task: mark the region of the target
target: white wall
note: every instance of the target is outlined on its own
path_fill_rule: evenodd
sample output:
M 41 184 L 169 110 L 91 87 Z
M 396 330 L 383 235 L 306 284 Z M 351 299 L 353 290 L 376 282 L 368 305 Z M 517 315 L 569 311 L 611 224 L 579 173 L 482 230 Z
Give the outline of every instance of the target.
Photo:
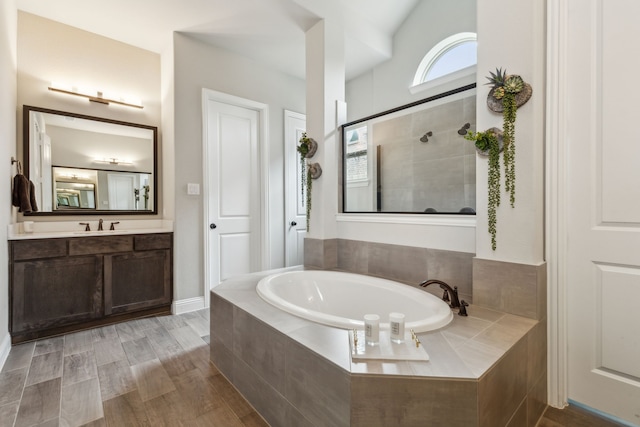
M 203 296 L 203 247 L 208 229 L 204 228 L 202 196 L 191 196 L 186 193 L 187 183 L 203 183 L 202 136 L 202 89 L 206 88 L 263 103 L 269 105 L 269 161 L 271 261 L 267 268 L 284 267 L 284 238 L 285 232 L 284 197 L 284 109 L 305 113 L 305 81 L 287 75 L 247 58 L 226 50 L 210 46 L 181 33 L 176 33 L 174 37 L 175 105 L 174 123 L 175 129 L 175 263 L 175 299 L 182 300 Z
M 521 75 L 532 87 L 534 93 L 528 103 L 518 109 L 516 127 L 516 197 L 515 208 L 511 208 L 509 203 L 502 203 L 497 212 L 497 251 L 491 251 L 491 238 L 487 230 L 487 187 L 477 185 L 477 257 L 526 264 L 540 264 L 544 259 L 544 141 L 545 123 L 544 119 L 545 101 L 545 3 L 541 1 L 519 0 L 478 0 L 478 82 L 485 83 L 487 75 L 497 67 L 505 68 L 510 73 Z M 502 115 L 491 112 L 486 106 L 486 97 L 491 87 L 484 85 L 478 85 L 477 110 L 478 129 L 487 129 L 494 126 L 502 128 Z M 487 182 L 487 160 L 477 158 L 477 183 Z
M 424 56 L 439 42 L 449 36 L 462 32 L 476 32 L 476 0 L 421 0 L 394 36 L 393 45 L 393 57 L 388 61 L 349 81 L 346 86 L 346 99 L 348 106 L 348 120 L 351 121 L 425 98 L 425 94 L 412 95 L 408 89 L 412 84 L 415 73 Z
M 160 99 L 160 55 L 28 13 L 18 11 L 17 46 L 18 73 L 17 78 L 17 96 L 18 120 L 17 151 L 22 154 L 22 105 L 28 105 L 160 127 L 161 104 Z M 141 98 L 144 109 L 94 103 L 82 98 L 52 92 L 47 89 L 52 81 L 88 86 L 125 95 L 129 94 Z M 158 180 L 161 189 L 163 180 L 162 168 L 159 167 Z M 54 217 L 30 217 L 30 219 L 52 221 Z M 159 212 L 163 211 L 163 199 L 159 197 L 158 202 Z M 162 152 L 162 136 L 159 132 L 159 151 Z M 74 217 L 62 217 L 54 220 L 70 220 Z M 140 219 L 145 217 L 135 216 Z
M 10 348 L 10 337 L 8 331 L 9 294 L 8 289 L 8 261 L 7 227 L 12 221 L 11 194 L 11 179 L 16 170 L 14 166 L 10 166 L 10 158 L 16 154 L 16 50 L 17 18 L 15 0 L 3 0 L 0 4 L 0 92 L 3 96 L 0 96 L 0 158 L 2 175 L 0 189 L 0 367 L 2 367 Z
M 477 128 L 482 130 L 495 126 L 502 128 L 502 116 L 491 112 L 485 105 L 489 87 L 484 85 L 486 76 L 497 67 L 506 68 L 509 72 L 520 74 L 533 88 L 533 95 L 529 103 L 519 109 L 516 127 L 516 190 L 516 206 L 512 209 L 508 203 L 502 203 L 497 212 L 498 246 L 496 251 L 491 250 L 490 236 L 487 230 L 487 187 L 477 184 L 477 225 L 473 236 L 469 226 L 445 229 L 436 225 L 431 225 L 437 233 L 427 232 L 423 226 L 401 226 L 385 221 L 375 224 L 339 222 L 339 235 L 369 241 L 369 235 L 389 243 L 416 245 L 416 240 L 403 237 L 399 230 L 409 231 L 415 236 L 420 235 L 421 246 L 452 250 L 453 239 L 445 237 L 456 235 L 456 246 L 483 258 L 528 264 L 538 264 L 544 260 L 543 245 L 544 220 L 543 185 L 544 160 L 543 154 L 544 119 L 545 51 L 545 9 L 544 2 L 491 0 L 474 0 L 463 0 L 448 2 L 425 0 L 420 3 L 394 38 L 394 56 L 390 61 L 349 82 L 347 86 L 348 117 L 352 120 L 423 98 L 420 94 L 412 96 L 407 91 L 420 60 L 431 46 L 447 36 L 462 31 L 478 31 L 478 67 Z M 476 183 L 487 182 L 487 160 L 476 158 Z M 402 218 L 411 222 L 416 219 Z
M 416 71 L 422 59 L 430 49 L 444 38 L 460 32 L 476 32 L 476 0 L 457 0 L 451 1 L 421 0 L 396 34 L 393 43 L 393 56 L 390 60 L 351 80 L 346 84 L 347 118 L 351 121 L 425 98 L 431 94 L 419 93 L 413 96 L 409 91 Z M 373 214 L 355 218 L 345 215 L 338 218 L 338 237 L 348 239 L 450 250 L 472 253 L 476 252 L 476 237 L 472 218 L 428 218 L 412 215 L 392 216 Z M 335 213 L 325 212 L 327 216 Z

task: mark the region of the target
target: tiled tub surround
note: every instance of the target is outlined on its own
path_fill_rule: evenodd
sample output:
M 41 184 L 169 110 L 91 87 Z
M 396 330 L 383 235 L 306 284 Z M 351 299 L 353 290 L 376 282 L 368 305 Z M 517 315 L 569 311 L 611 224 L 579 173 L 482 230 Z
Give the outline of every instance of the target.
M 348 331 L 313 323 L 281 311 L 263 301 L 255 291 L 256 282 L 272 272 L 264 272 L 229 279 L 211 291 L 211 360 L 272 426 L 401 426 L 428 425 L 454 427 L 458 426 L 511 427 L 535 426 L 546 405 L 546 323 L 474 306 L 469 307 L 469 317 L 454 316 L 454 321 L 443 329 L 418 335 L 430 357 L 430 362 L 388 362 L 384 361 L 352 362 L 349 354 Z
M 522 264 L 474 258 L 473 263 L 473 295 L 475 304 L 492 309 L 535 319 L 544 319 L 546 315 L 547 302 L 546 263 L 536 265 Z
M 384 278 L 415 286 L 427 279 L 438 279 L 458 288 L 460 298 L 472 303 L 472 267 L 475 254 L 469 253 L 397 245 L 342 239 L 329 239 L 325 240 L 305 238 L 305 266 L 310 268 L 333 269 Z M 442 293 L 439 287 L 432 286 L 426 290 L 441 297 Z

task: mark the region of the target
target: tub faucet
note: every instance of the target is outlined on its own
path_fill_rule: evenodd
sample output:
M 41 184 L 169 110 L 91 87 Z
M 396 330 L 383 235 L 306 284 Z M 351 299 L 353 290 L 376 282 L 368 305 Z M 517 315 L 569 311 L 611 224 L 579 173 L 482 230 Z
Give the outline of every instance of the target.
M 99 231 L 103 231 L 103 219 L 99 219 L 98 230 Z
M 444 294 L 442 300 L 448 302 L 450 298 L 449 304 L 451 308 L 457 308 L 461 307 L 458 295 L 457 285 L 452 288 L 446 283 L 442 281 L 434 279 L 430 280 L 426 280 L 419 285 L 426 288 L 426 287 L 432 284 L 439 284 L 440 288 L 444 290 Z

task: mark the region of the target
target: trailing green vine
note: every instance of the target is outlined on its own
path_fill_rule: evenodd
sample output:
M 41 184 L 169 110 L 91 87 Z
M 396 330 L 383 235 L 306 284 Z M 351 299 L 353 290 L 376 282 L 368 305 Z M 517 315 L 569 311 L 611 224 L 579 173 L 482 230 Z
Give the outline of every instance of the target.
M 492 249 L 495 250 L 497 246 L 496 235 L 497 230 L 496 226 L 497 220 L 496 210 L 499 205 L 501 200 L 500 187 L 500 147 L 498 137 L 494 129 L 490 129 L 484 132 L 470 132 L 465 135 L 465 139 L 475 141 L 475 145 L 479 151 L 489 154 L 488 181 L 488 230 L 491 235 L 492 240 Z
M 308 233 L 310 226 L 310 219 L 312 199 L 311 195 L 312 189 L 312 184 L 311 169 L 307 167 L 306 172 L 306 180 L 307 184 L 306 191 L 306 198 L 305 202 L 306 210 L 306 230 Z
M 516 170 L 515 166 L 516 152 L 516 144 L 515 125 L 518 108 L 523 105 L 530 99 L 532 92 L 531 86 L 525 82 L 519 75 L 509 75 L 499 67 L 495 72 L 490 72 L 489 83 L 492 87 L 488 95 L 487 102 L 489 108 L 496 113 L 503 113 L 503 133 L 497 137 L 499 146 L 501 137 L 503 145 L 505 190 L 509 195 L 511 208 L 515 207 L 516 189 Z M 499 193 L 499 187 L 495 187 L 494 179 L 500 179 L 499 172 L 497 176 L 492 168 L 499 164 L 499 160 L 491 159 L 492 154 L 490 152 L 489 189 L 489 231 L 492 236 L 492 249 L 496 250 L 496 207 L 500 204 Z M 468 139 L 475 139 L 478 147 L 478 139 L 484 138 L 481 132 Z M 498 195 L 493 194 L 497 190 Z
M 514 125 L 516 112 L 515 101 L 515 95 L 511 93 L 505 93 L 503 100 L 504 111 L 503 116 L 504 142 L 505 146 L 504 151 L 505 185 L 505 189 L 510 195 L 510 202 L 512 207 L 514 207 L 515 199 L 515 127 Z
M 299 140 L 300 144 L 297 146 L 297 150 L 300 155 L 301 191 L 301 195 L 304 196 L 307 173 L 305 165 L 305 160 L 308 153 L 310 149 L 310 140 L 307 136 L 306 132 L 303 132 L 301 139 Z
M 490 100 L 492 98 L 501 102 L 502 112 L 503 116 L 504 148 L 505 190 L 509 193 L 511 207 L 515 206 L 516 181 L 515 160 L 515 126 L 518 104 L 517 99 L 517 95 L 521 93 L 526 86 L 529 91 L 524 98 L 527 100 L 530 95 L 530 88 L 519 75 L 508 75 L 500 69 L 496 69 L 495 73 L 491 72 L 488 78 L 489 82 L 493 87 L 489 95 Z
M 301 191 L 301 196 L 305 197 L 306 217 L 306 230 L 309 232 L 311 208 L 311 201 L 312 181 L 310 169 L 306 163 L 306 159 L 312 149 L 313 140 L 307 136 L 306 132 L 303 132 L 299 142 L 301 143 L 297 146 L 297 150 L 300 155 Z

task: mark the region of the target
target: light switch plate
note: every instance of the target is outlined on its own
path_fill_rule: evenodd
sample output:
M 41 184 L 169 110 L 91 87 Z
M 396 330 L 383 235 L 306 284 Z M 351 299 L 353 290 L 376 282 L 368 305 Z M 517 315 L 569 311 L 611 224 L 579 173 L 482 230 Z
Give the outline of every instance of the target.
M 187 194 L 190 195 L 199 195 L 200 193 L 200 185 L 197 183 L 188 183 L 187 186 Z

